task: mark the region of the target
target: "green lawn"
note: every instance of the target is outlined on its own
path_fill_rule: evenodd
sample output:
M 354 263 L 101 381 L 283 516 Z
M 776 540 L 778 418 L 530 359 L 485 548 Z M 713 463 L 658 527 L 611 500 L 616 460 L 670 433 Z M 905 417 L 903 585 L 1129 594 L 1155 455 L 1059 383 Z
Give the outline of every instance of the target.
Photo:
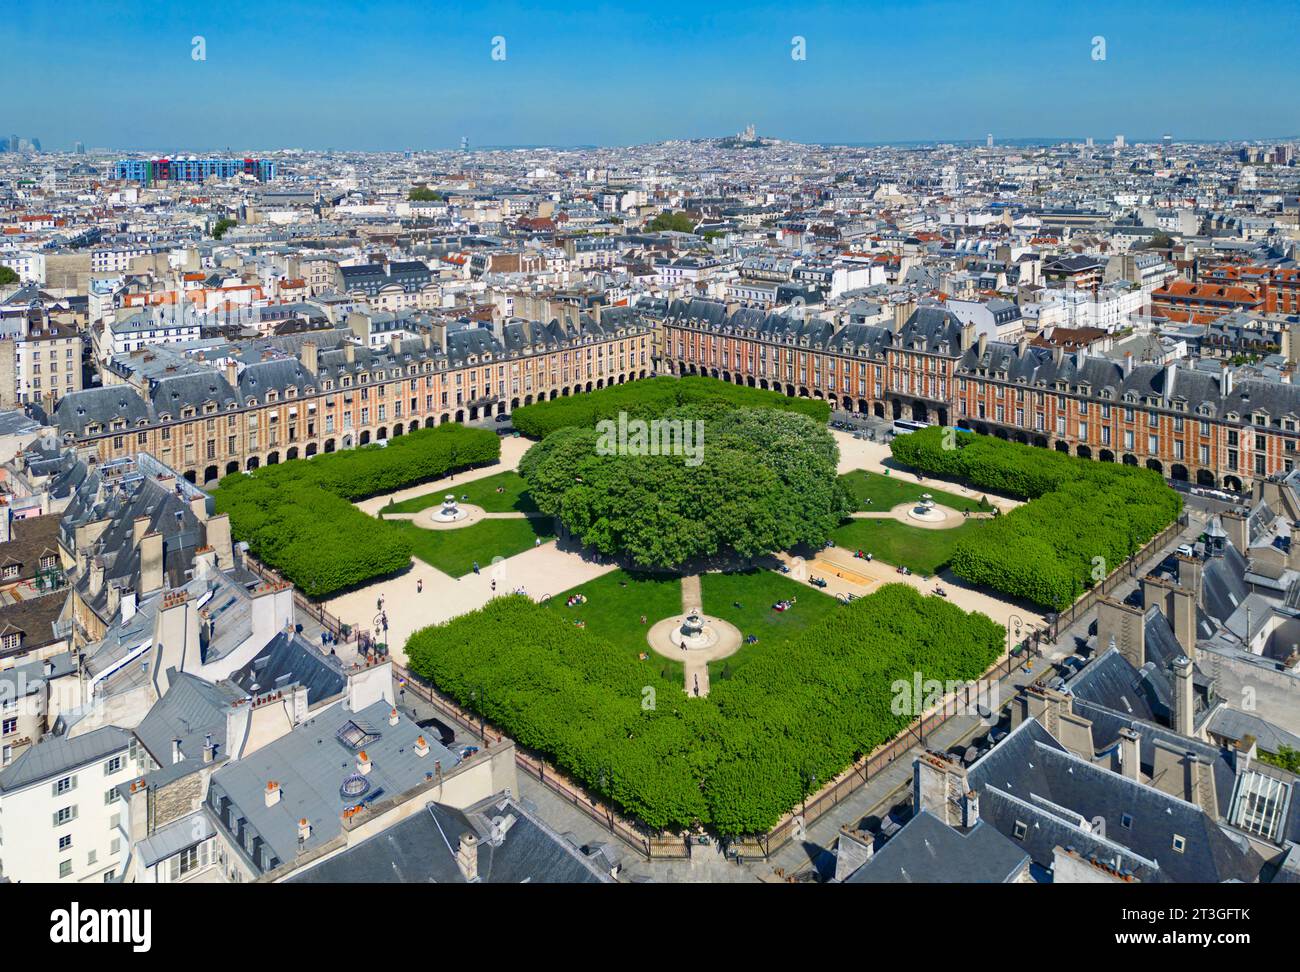
M 760 641 L 721 663 L 724 669 L 744 661 L 747 649 L 783 650 L 789 642 L 830 613 L 844 608 L 834 598 L 774 571 L 757 570 L 743 573 L 705 574 L 700 578 L 705 612 L 723 618 L 736 626 L 744 636 L 755 635 Z M 798 599 L 791 608 L 783 612 L 772 610 L 775 602 L 792 598 Z
M 664 678 L 679 683 L 682 678 L 682 665 L 651 652 L 645 638 L 649 627 L 660 619 L 681 612 L 680 579 L 674 576 L 641 574 L 617 570 L 563 592 L 538 592 L 552 594 L 544 606 L 574 622 L 585 621 L 585 629 L 597 637 L 636 652 L 650 654 L 647 663 L 654 665 Z M 585 604 L 566 607 L 567 597 L 580 592 L 588 598 Z M 648 623 L 641 625 L 642 614 Z
M 419 512 L 439 504 L 448 493 L 454 493 L 458 500 L 478 506 L 488 512 L 536 512 L 537 508 L 528 494 L 525 480 L 512 470 L 464 483 L 454 483 L 442 488 L 384 507 L 380 513 L 412 513 Z
M 496 557 L 507 558 L 533 547 L 538 536 L 545 542 L 555 536 L 551 518 L 538 518 L 486 519 L 465 528 L 446 530 L 429 530 L 403 520 L 387 520 L 389 524 L 406 532 L 411 542 L 414 555 L 440 571 L 456 577 L 471 573 L 474 561 L 486 570 Z
M 923 494 L 929 493 L 936 503 L 961 511 L 992 510 L 990 505 L 981 503 L 982 497 L 967 497 L 937 489 L 925 484 L 918 484 L 903 479 L 864 470 L 854 470 L 839 477 L 854 500 L 855 509 L 860 511 L 885 512 L 893 507 L 906 502 L 918 501 Z
M 759 570 L 741 573 L 703 574 L 701 580 L 704 612 L 731 622 L 746 636 L 756 635 L 759 642 L 745 646 L 735 655 L 711 666 L 716 677 L 727 677 L 732 669 L 760 652 L 779 651 L 802 632 L 842 606 L 832 597 L 773 571 Z M 552 595 L 545 606 L 574 621 L 583 620 L 587 631 L 638 652 L 649 651 L 645 640 L 649 625 L 682 611 L 680 578 L 670 576 L 639 574 L 616 570 L 590 582 Z M 681 679 L 680 665 L 650 654 L 656 666 L 673 665 L 672 671 L 664 670 L 664 677 Z M 797 597 L 794 607 L 782 613 L 771 609 L 775 602 Z M 566 607 L 567 596 L 582 592 L 588 599 L 586 604 Z M 648 623 L 642 625 L 640 619 L 644 615 Z
M 861 549 L 872 554 L 874 558 L 895 566 L 905 566 L 918 574 L 933 575 L 946 565 L 957 543 L 973 531 L 985 528 L 991 520 L 968 520 L 955 529 L 935 530 L 911 526 L 892 519 L 873 519 L 848 520 L 834 532 L 832 537 L 836 545 L 854 551 Z

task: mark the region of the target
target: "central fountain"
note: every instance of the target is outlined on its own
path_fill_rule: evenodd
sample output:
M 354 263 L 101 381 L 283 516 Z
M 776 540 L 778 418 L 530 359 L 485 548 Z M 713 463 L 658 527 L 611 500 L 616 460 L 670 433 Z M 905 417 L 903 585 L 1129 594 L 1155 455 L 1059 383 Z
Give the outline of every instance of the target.
M 718 643 L 718 633 L 706 624 L 698 609 L 692 609 L 685 617 L 680 624 L 669 633 L 669 639 L 677 647 L 687 651 L 697 651 L 711 648 Z
M 432 519 L 438 523 L 452 523 L 463 519 L 469 514 L 458 506 L 455 494 L 449 493 L 444 498 L 441 507 L 432 514 Z
M 946 518 L 946 512 L 936 506 L 931 494 L 924 493 L 917 504 L 909 510 L 907 515 L 913 519 L 928 523 L 936 523 L 943 522 Z

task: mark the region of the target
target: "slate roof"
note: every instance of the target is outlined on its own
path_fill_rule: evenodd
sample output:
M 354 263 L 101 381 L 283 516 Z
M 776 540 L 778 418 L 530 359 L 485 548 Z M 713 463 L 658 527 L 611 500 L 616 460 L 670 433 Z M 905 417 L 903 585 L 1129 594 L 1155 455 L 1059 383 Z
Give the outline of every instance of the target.
M 424 811 L 414 815 L 338 855 L 289 878 L 289 883 L 467 883 L 455 860 L 461 834 L 472 833 L 478 837 L 478 871 L 479 883 L 613 883 L 609 874 L 527 808 L 509 796 L 497 795 L 464 811 L 436 803 L 427 804 Z M 513 815 L 514 820 L 499 838 L 493 839 L 493 821 L 502 822 Z
M 1074 849 L 1136 873 L 1141 880 L 1186 883 L 1257 880 L 1265 861 L 1243 836 L 1230 832 L 1197 806 L 1069 753 L 1036 720 L 1027 720 L 970 768 L 969 783 L 981 792 L 981 816 L 1006 836 L 1021 843 L 1037 864 L 1050 866 L 1054 846 Z M 1175 836 L 1183 838 L 1183 850 L 1174 850 Z M 1018 824 L 1023 825 L 1024 837 L 1017 837 Z
M 381 700 L 354 714 L 344 704 L 327 707 L 285 735 L 247 755 L 218 769 L 212 777 L 206 802 L 228 833 L 239 834 L 238 819 L 242 817 L 249 833 L 261 839 L 270 856 L 264 861 L 253 860 L 254 866 L 266 871 L 294 858 L 298 852 L 298 821 L 306 817 L 313 829 L 302 849 L 307 852 L 340 834 L 342 812 L 347 808 L 396 796 L 432 783 L 436 762 L 448 772 L 460 759 L 401 714 L 395 727 L 389 725 L 390 704 Z M 357 752 L 343 743 L 336 734 L 350 723 L 376 736 L 362 747 L 372 762 L 371 773 L 360 777 L 356 768 Z M 269 781 L 279 782 L 282 797 L 274 807 L 265 806 L 264 794 Z M 342 787 L 350 778 L 358 777 L 367 784 L 361 794 L 344 793 Z M 430 751 L 424 758 L 415 755 L 416 738 L 424 735 Z M 226 799 L 230 805 L 222 818 Z
M 296 685 L 303 685 L 307 690 L 308 707 L 315 707 L 319 702 L 340 695 L 346 689 L 346 679 L 341 662 L 336 657 L 324 655 L 320 650 L 299 635 L 280 631 L 255 658 L 229 678 L 252 696 Z
M 46 736 L 23 752 L 7 767 L 0 771 L 0 792 L 12 792 L 74 771 L 129 749 L 130 735 L 117 727 L 106 726 L 76 737 Z
M 134 732 L 153 758 L 170 777 L 182 776 L 202 765 L 204 744 L 209 736 L 217 748 L 217 759 L 238 755 L 226 752 L 228 711 L 233 705 L 247 700 L 246 694 L 230 682 L 211 683 L 192 675 L 172 671 L 167 692 L 153 705 Z M 183 759 L 178 763 L 173 763 L 173 740 L 180 740 Z
M 982 820 L 972 828 L 952 828 L 927 811 L 921 811 L 875 853 L 871 860 L 852 874 L 844 883 L 1001 883 L 1012 879 L 1030 864 L 1030 857 L 1025 849 L 1001 834 L 996 828 Z

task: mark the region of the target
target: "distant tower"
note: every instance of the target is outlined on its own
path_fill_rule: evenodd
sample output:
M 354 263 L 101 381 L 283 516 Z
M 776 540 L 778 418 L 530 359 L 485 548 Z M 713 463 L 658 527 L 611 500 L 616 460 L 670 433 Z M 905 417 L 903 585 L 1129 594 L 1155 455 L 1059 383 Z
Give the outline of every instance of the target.
M 1088 149 L 1092 149 L 1094 146 L 1094 141 L 1092 137 L 1087 137 L 1085 143 L 1085 147 Z
M 469 144 L 468 136 L 462 136 L 460 140 L 460 150 L 467 153 Z
M 991 149 L 994 147 L 994 137 L 992 133 L 988 133 L 986 137 L 986 148 Z
M 1114 145 L 1115 149 L 1121 149 L 1125 147 L 1125 137 L 1121 134 L 1115 136 Z
M 85 155 L 85 147 L 83 142 L 77 141 L 74 146 L 74 154 L 79 155 Z

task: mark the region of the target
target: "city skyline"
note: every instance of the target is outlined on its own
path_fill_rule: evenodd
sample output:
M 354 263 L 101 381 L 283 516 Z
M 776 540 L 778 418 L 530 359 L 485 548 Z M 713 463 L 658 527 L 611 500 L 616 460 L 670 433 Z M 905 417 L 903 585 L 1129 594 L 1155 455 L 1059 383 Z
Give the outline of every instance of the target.
M 222 147 L 433 151 L 456 147 L 464 136 L 472 146 L 621 146 L 720 136 L 751 122 L 762 135 L 811 144 L 890 144 L 998 139 L 1049 139 L 1063 131 L 1105 140 L 1124 132 L 1131 143 L 1170 132 L 1181 141 L 1278 139 L 1300 129 L 1284 67 L 1275 84 L 1259 84 L 1259 65 L 1283 64 L 1300 18 L 1290 5 L 1272 4 L 1225 36 L 1221 8 L 1202 2 L 1157 4 L 1138 10 L 1110 2 L 1045 17 L 1028 4 L 928 2 L 902 9 L 877 3 L 794 11 L 774 6 L 745 10 L 727 2 L 705 12 L 677 3 L 656 6 L 655 12 L 515 7 L 497 2 L 473 11 L 430 12 L 416 4 L 350 0 L 323 11 L 295 0 L 271 12 L 240 0 L 217 11 L 107 11 L 79 0 L 61 6 L 31 5 L 13 10 L 0 52 L 17 73 L 42 71 L 42 87 L 8 106 L 2 130 L 33 133 L 50 149 L 70 149 L 75 141 L 127 151 L 204 151 Z M 59 35 L 60 69 L 51 73 L 42 40 Z M 1200 83 L 1193 97 L 1174 97 L 1185 76 Z M 1169 56 L 1154 60 L 1152 42 Z

